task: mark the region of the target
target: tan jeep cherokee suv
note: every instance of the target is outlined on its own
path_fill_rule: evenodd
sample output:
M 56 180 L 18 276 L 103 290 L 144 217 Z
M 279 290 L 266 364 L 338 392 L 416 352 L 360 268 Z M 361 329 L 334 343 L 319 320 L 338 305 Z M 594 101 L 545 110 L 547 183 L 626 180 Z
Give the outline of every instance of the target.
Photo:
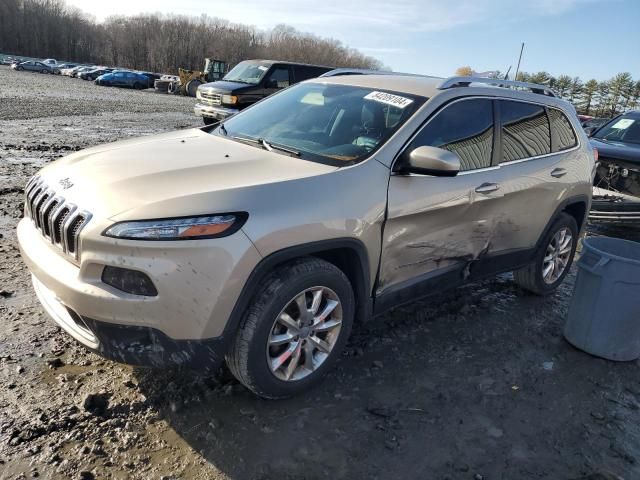
M 17 226 L 23 258 L 32 272 L 35 291 L 48 314 L 76 340 L 109 359 L 143 366 L 181 365 L 216 369 L 224 359 L 237 379 L 260 396 L 275 398 L 295 394 L 316 383 L 342 353 L 353 323 L 428 294 L 502 272 L 513 271 L 516 283 L 537 294 L 553 292 L 569 269 L 590 202 L 594 155 L 571 107 L 542 86 L 471 78 L 444 79 L 395 75 L 356 75 L 309 80 L 268 98 L 217 125 L 124 141 L 76 152 L 44 168 L 26 186 L 25 218 Z

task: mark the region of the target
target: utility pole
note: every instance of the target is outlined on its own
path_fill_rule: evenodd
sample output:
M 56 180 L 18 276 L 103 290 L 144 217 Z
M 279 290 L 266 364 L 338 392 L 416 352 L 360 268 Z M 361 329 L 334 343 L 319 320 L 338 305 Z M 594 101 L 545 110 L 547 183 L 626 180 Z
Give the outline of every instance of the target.
M 518 61 L 514 79 L 517 80 L 517 74 L 518 76 L 521 60 L 525 44 L 526 43 L 522 42 L 521 47 L 520 53 Z

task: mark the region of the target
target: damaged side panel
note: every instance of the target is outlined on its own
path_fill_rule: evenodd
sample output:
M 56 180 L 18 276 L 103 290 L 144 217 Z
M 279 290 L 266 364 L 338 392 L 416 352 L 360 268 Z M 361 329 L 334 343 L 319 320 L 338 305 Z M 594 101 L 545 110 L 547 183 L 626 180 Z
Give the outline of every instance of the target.
M 491 169 L 471 175 L 463 175 L 453 178 L 443 178 L 423 176 L 392 176 L 389 186 L 389 212 L 383 235 L 383 249 L 378 288 L 378 294 L 393 286 L 440 269 L 459 264 L 468 264 L 490 251 L 493 235 L 500 216 L 494 214 L 498 209 L 502 194 L 498 191 L 487 194 L 475 193 L 475 187 L 492 179 L 497 171 Z

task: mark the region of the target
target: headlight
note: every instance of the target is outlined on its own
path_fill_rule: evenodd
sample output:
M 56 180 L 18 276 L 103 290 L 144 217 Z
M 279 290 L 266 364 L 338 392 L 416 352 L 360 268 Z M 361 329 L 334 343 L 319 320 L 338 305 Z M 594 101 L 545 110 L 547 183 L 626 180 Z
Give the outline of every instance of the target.
M 196 97 L 197 99 L 201 99 L 202 98 L 200 89 L 198 88 L 196 92 Z
M 222 103 L 225 104 L 236 104 L 238 100 L 238 97 L 234 95 L 222 95 Z
M 231 235 L 242 227 L 248 215 L 244 213 L 235 213 L 231 214 L 213 215 L 190 217 L 137 221 L 128 221 L 117 223 L 105 230 L 103 235 L 116 238 L 138 240 L 186 240 L 216 238 Z

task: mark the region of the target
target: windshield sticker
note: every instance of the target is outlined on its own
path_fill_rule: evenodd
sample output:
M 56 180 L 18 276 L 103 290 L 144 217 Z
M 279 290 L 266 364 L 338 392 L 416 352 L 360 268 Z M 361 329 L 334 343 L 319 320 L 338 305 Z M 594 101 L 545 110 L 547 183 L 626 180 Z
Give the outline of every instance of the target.
M 257 68 L 263 71 L 269 70 L 268 69 L 268 67 L 261 65 L 260 64 Z
M 621 119 L 614 124 L 611 128 L 616 129 L 626 129 L 636 121 L 634 119 L 630 119 L 626 118 L 628 119 Z
M 403 109 L 413 103 L 413 100 L 408 98 L 384 92 L 377 91 L 373 91 L 364 97 L 364 99 L 371 100 L 390 105 Z

